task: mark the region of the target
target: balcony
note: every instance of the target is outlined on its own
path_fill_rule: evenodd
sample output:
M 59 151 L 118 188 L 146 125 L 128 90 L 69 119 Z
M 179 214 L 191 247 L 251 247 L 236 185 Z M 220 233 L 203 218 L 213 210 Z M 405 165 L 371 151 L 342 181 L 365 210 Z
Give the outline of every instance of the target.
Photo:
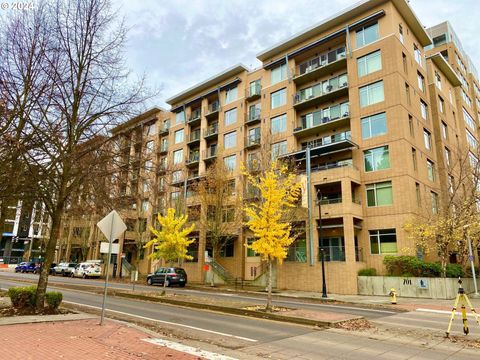
M 218 122 L 217 124 L 216 122 L 211 124 L 205 129 L 204 130 L 204 138 L 207 140 L 217 138 L 218 134 Z
M 220 103 L 218 100 L 209 104 L 206 112 L 205 116 L 208 120 L 209 119 L 217 118 L 221 108 Z
M 245 94 L 246 101 L 253 101 L 261 97 L 261 86 L 260 82 L 256 82 L 254 83 L 249 85 L 248 89 L 246 91 L 246 96 Z
M 255 160 L 251 160 L 247 161 L 246 166 L 247 171 L 252 174 L 256 173 L 260 171 L 261 171 L 261 164 L 259 160 L 257 159 L 253 159 Z
M 196 145 L 198 145 L 200 142 L 200 129 L 196 129 L 190 134 L 189 139 L 187 143 L 187 144 L 191 146 Z
M 188 119 L 187 122 L 189 125 L 194 126 L 200 124 L 201 120 L 201 110 L 202 109 L 198 108 L 194 110 L 193 110 Z
M 187 181 L 190 182 L 199 181 L 202 177 L 199 173 L 198 171 L 194 171 L 188 175 Z
M 260 131 L 256 131 L 255 133 L 251 134 L 246 137 L 245 146 L 246 149 L 250 149 L 255 148 L 261 145 L 261 136 Z M 258 130 L 260 130 L 259 127 Z
M 166 173 L 167 169 L 167 164 L 162 162 L 158 164 L 157 169 L 157 174 L 161 175 Z
M 348 82 L 346 76 L 342 75 L 341 76 L 328 80 L 328 85 L 326 85 L 326 81 L 298 91 L 294 97 L 294 108 L 297 110 L 301 110 L 310 107 L 338 98 L 348 95 Z
M 200 159 L 200 155 L 199 152 L 194 152 L 196 153 L 191 153 L 189 157 L 186 161 L 186 166 L 188 167 L 192 167 L 199 164 Z
M 301 138 L 317 134 L 321 132 L 340 127 L 348 124 L 350 120 L 349 107 L 349 102 L 335 105 L 328 108 L 304 115 L 301 119 L 301 125 L 293 130 L 294 135 L 298 138 Z
M 215 147 L 211 147 L 209 148 L 203 152 L 203 158 L 205 162 L 209 161 L 213 161 L 217 156 L 217 148 Z
M 163 145 L 162 143 L 158 149 L 158 154 L 166 154 L 168 151 L 168 143 L 164 143 Z
M 312 157 L 318 156 L 322 156 L 347 150 L 350 150 L 354 148 L 358 148 L 358 145 L 351 141 L 351 134 L 350 130 L 345 132 L 339 133 L 331 136 L 319 138 L 302 144 L 302 150 L 297 153 L 300 158 L 304 158 L 303 151 L 304 153 L 308 147 Z
M 165 126 L 161 126 L 159 129 L 159 136 L 161 136 L 168 135 L 169 133 L 169 125 Z
M 341 47 L 314 58 L 299 65 L 298 70 L 295 74 L 293 79 L 297 86 L 307 83 L 331 73 L 333 73 L 341 69 L 346 67 L 347 62 L 346 57 L 345 47 Z
M 252 125 L 261 122 L 261 109 L 256 107 L 255 108 L 251 108 L 247 115 L 246 116 L 245 124 L 248 125 Z

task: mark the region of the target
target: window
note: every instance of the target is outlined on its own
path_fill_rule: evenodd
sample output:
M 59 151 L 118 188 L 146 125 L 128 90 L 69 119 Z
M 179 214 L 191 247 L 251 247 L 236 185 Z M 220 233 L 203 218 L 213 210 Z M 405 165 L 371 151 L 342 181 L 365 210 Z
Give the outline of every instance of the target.
M 143 200 L 142 203 L 142 211 L 146 212 L 147 210 L 148 212 L 149 208 L 150 204 L 148 200 Z
M 404 38 L 403 29 L 402 25 L 399 24 L 399 37 L 402 44 L 404 43 Z
M 366 186 L 367 194 L 367 206 L 370 207 L 392 205 L 393 203 L 393 198 L 392 185 L 391 181 L 384 182 L 371 184 Z
M 431 192 L 431 198 L 432 214 L 438 214 L 438 194 L 434 193 L 436 192 Z
M 397 253 L 397 248 L 396 229 L 386 229 L 382 230 L 369 230 L 370 244 L 371 254 L 392 254 Z
M 224 117 L 225 115 L 225 126 L 228 126 L 234 124 L 237 120 L 237 108 L 235 108 L 225 112 Z
M 227 104 L 237 99 L 238 95 L 238 90 L 236 86 L 226 90 L 225 95 L 225 103 Z
M 236 194 L 236 183 L 235 179 L 231 179 L 230 181 L 229 179 L 226 185 L 226 191 L 227 195 L 232 196 Z
M 178 200 L 180 197 L 180 191 L 175 191 L 171 193 L 171 200 L 174 201 Z
M 152 160 L 146 160 L 144 166 L 145 171 L 149 171 L 153 169 L 153 164 Z
M 235 219 L 235 209 L 236 208 L 229 206 L 222 209 L 222 222 L 233 222 Z
M 255 242 L 255 238 L 247 238 L 247 246 L 248 244 L 247 251 L 247 257 L 252 257 L 259 256 L 254 250 L 249 247 Z
M 278 157 L 287 153 L 287 140 L 280 142 L 273 144 L 272 143 L 271 151 L 272 159 L 274 160 L 278 158 Z
M 184 129 L 180 129 L 180 130 L 175 131 L 174 138 L 174 143 L 176 144 L 180 143 L 184 141 Z
M 146 143 L 146 154 L 149 154 L 153 152 L 154 146 L 154 141 L 150 141 Z
M 417 204 L 420 208 L 421 204 L 421 200 L 420 185 L 419 183 L 415 183 L 416 196 Z
M 416 149 L 414 148 L 411 149 L 412 162 L 414 171 L 417 171 L 417 162 Z
M 150 190 L 150 181 L 148 180 L 144 180 L 143 183 L 143 192 L 149 192 Z
M 224 135 L 224 148 L 227 149 L 231 148 L 236 146 L 236 131 L 234 131 Z
M 147 134 L 147 136 L 151 136 L 155 134 L 155 124 L 151 124 L 147 126 L 146 136 Z
M 386 134 L 387 133 L 386 114 L 384 113 L 381 113 L 367 117 L 361 119 L 362 133 L 362 139 L 366 139 Z
M 450 193 L 454 193 L 454 177 L 452 175 L 448 175 L 448 190 Z
M 446 123 L 442 121 L 441 126 L 441 130 L 443 139 L 448 139 L 448 127 Z
M 181 170 L 177 170 L 172 172 L 172 182 L 175 183 L 181 182 L 183 179 L 183 172 Z
M 287 118 L 286 113 L 282 115 L 278 116 L 271 119 L 271 133 L 273 134 L 285 132 L 287 127 Z
M 287 64 L 283 64 L 271 70 L 271 85 L 275 84 L 287 78 Z
M 407 102 L 408 105 L 411 105 L 410 88 L 408 84 L 406 82 L 405 84 L 405 90 Z
M 183 161 L 183 149 L 179 149 L 179 150 L 173 152 L 173 161 L 174 165 L 181 164 Z
M 426 103 L 422 100 L 420 100 L 421 112 L 422 118 L 426 120 L 428 119 L 428 108 Z
M 357 62 L 358 76 L 360 77 L 378 71 L 382 69 L 381 52 L 380 50 L 362 57 L 358 58 Z
M 437 87 L 437 88 L 441 90 L 442 88 L 441 81 L 441 77 L 437 71 L 435 71 L 435 84 Z
M 282 106 L 286 104 L 286 88 L 279 90 L 271 94 L 271 109 L 274 109 L 278 107 Z
M 444 149 L 445 159 L 446 165 L 449 166 L 451 165 L 451 156 L 450 151 L 446 146 Z
M 465 122 L 466 122 L 471 129 L 475 129 L 475 122 L 474 120 L 466 110 L 465 108 L 461 108 L 463 109 L 463 114 Z
M 428 179 L 433 182 L 434 180 L 435 182 L 435 170 L 434 163 L 430 160 L 427 159 L 427 171 Z
M 408 68 L 407 59 L 406 55 L 402 52 L 402 60 L 404 72 L 407 74 L 408 72 Z
M 376 171 L 390 168 L 389 154 L 389 150 L 388 146 L 380 147 L 364 151 L 364 164 L 366 172 Z
M 232 239 L 228 239 L 221 248 L 219 254 L 220 252 L 220 257 L 233 257 L 234 255 L 234 240 Z
M 439 110 L 441 113 L 445 113 L 445 108 L 444 101 L 439 95 Z
M 365 26 L 356 31 L 356 47 L 358 48 L 366 45 L 370 43 L 371 43 L 379 38 L 379 30 L 378 23 L 376 23 L 366 26 Z
M 418 72 L 417 71 L 417 75 L 418 85 L 419 89 L 423 92 L 425 92 L 425 86 L 424 79 L 423 75 Z
M 424 144 L 426 149 L 431 150 L 431 144 L 432 146 L 431 139 L 431 135 L 429 131 L 425 129 L 424 130 Z
M 409 128 L 410 134 L 413 138 L 414 136 L 414 127 L 413 118 L 410 114 L 408 115 L 409 121 Z
M 467 130 L 466 131 L 466 135 L 468 144 L 473 148 L 476 150 L 477 150 L 478 146 L 478 142 L 474 136 Z
M 235 170 L 236 166 L 236 155 L 232 155 L 224 158 L 224 162 L 225 166 L 228 171 L 232 172 Z
M 183 111 L 179 111 L 181 112 L 176 113 L 176 124 L 183 124 L 185 121 L 185 112 Z
M 363 107 L 367 106 L 384 101 L 384 93 L 383 80 L 375 83 L 359 88 L 360 96 L 360 106 Z
M 422 66 L 422 55 L 420 49 L 416 46 L 418 45 L 414 44 L 414 56 L 417 63 L 421 66 Z

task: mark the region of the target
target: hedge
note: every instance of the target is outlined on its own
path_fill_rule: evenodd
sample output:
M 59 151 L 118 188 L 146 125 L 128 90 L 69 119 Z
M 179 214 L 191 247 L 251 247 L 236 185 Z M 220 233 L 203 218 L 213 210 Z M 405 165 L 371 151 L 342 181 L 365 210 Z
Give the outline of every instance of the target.
M 63 294 L 60 292 L 47 292 L 45 295 L 45 299 L 47 303 L 49 308 L 52 309 L 57 310 L 60 305 L 63 299 Z
M 376 276 L 376 269 L 374 268 L 366 268 L 364 269 L 360 269 L 358 272 L 358 276 Z
M 383 262 L 386 267 L 388 275 L 392 276 L 415 277 L 442 277 L 442 268 L 440 263 L 436 263 L 426 262 L 420 260 L 413 256 L 385 256 Z
M 29 286 L 27 287 L 13 287 L 9 289 L 7 293 L 10 298 L 13 307 L 19 309 L 30 308 L 34 308 L 36 304 L 36 296 L 37 286 Z M 57 309 L 61 303 L 63 299 L 62 293 L 58 292 L 46 292 L 45 299 L 50 309 Z

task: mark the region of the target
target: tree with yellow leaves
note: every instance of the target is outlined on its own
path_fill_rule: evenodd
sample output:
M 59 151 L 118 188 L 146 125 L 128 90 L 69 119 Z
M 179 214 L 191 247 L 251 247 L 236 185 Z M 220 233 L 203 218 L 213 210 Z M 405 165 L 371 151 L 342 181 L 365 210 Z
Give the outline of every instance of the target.
M 158 214 L 158 221 L 160 225 L 160 229 L 158 230 L 150 226 L 150 231 L 156 236 L 143 247 L 147 248 L 153 246 L 153 250 L 149 257 L 153 259 L 164 259 L 165 263 L 170 265 L 172 263 L 181 259 L 191 260 L 192 258 L 187 251 L 189 245 L 194 242 L 194 239 L 189 239 L 188 236 L 195 228 L 195 224 L 193 224 L 189 227 L 184 227 L 189 217 L 182 215 L 177 217 L 175 214 L 175 209 L 169 208 L 165 217 Z M 166 287 L 166 281 L 164 281 L 164 287 Z
M 245 224 L 253 233 L 256 240 L 250 245 L 246 246 L 261 256 L 263 260 L 267 262 L 268 268 L 268 280 L 267 287 L 268 293 L 266 311 L 272 311 L 272 264 L 276 260 L 280 265 L 286 257 L 289 245 L 294 241 L 291 231 L 292 227 L 289 221 L 285 221 L 289 208 L 293 208 L 300 194 L 301 190 L 300 184 L 295 180 L 296 176 L 293 172 L 289 172 L 287 166 L 277 163 L 275 160 L 260 178 L 252 176 L 251 174 L 245 173 L 248 183 L 253 187 L 259 190 L 260 194 L 260 203 L 249 203 L 245 208 L 245 210 L 248 220 Z

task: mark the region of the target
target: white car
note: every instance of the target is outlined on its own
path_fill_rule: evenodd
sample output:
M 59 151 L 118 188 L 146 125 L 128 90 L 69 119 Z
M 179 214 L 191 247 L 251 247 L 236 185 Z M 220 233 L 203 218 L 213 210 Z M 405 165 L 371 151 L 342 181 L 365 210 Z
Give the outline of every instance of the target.
M 77 264 L 75 263 L 61 263 L 56 266 L 53 269 L 52 273 L 55 275 L 70 276 Z
M 94 277 L 99 278 L 101 275 L 101 267 L 97 264 L 95 263 L 85 262 L 83 263 L 77 264 L 77 265 L 71 274 L 71 277 L 75 277 L 92 278 Z

